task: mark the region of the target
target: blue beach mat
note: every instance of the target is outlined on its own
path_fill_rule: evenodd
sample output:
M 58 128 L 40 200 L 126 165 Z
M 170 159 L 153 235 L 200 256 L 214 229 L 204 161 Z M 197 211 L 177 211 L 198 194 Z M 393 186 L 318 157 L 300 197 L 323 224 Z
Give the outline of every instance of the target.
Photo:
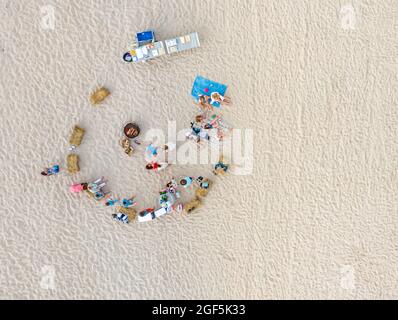
M 221 95 L 225 95 L 226 89 L 227 91 L 227 86 L 202 77 L 198 75 L 195 79 L 192 90 L 191 94 L 193 98 L 197 101 L 199 100 L 199 96 L 202 95 L 210 96 L 212 92 L 217 92 Z M 219 102 L 214 102 L 211 105 L 217 108 L 221 107 Z M 206 88 L 208 88 L 208 92 L 205 91 Z

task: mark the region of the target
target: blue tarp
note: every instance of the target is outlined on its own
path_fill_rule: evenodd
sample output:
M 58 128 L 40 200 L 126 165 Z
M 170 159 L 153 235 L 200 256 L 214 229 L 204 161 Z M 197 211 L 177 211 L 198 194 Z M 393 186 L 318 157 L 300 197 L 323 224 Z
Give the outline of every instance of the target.
M 195 79 L 192 90 L 191 94 L 193 98 L 197 101 L 199 100 L 199 96 L 202 95 L 210 96 L 212 92 L 217 92 L 221 95 L 225 95 L 227 88 L 227 86 L 223 84 L 215 82 L 211 80 L 204 78 L 198 75 Z M 215 107 L 220 107 L 220 103 L 216 102 L 214 102 L 211 104 Z

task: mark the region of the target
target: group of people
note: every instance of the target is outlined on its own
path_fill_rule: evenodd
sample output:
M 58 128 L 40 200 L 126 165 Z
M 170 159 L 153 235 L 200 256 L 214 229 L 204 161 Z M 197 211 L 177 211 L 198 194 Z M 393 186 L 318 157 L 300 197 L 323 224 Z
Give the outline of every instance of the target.
M 185 209 L 187 213 L 191 212 L 199 206 L 194 204 L 202 202 L 199 198 L 202 198 L 206 196 L 210 187 L 210 180 L 206 179 L 202 176 L 195 178 L 188 176 L 179 179 L 178 183 L 174 178 L 166 185 L 166 187 L 159 192 L 159 209 L 151 208 L 147 208 L 138 213 L 138 221 L 143 222 L 152 220 L 169 213 L 176 212 L 180 212 Z M 179 190 L 179 186 L 187 189 L 194 186 L 196 187 L 195 197 L 190 201 L 186 203 L 179 202 L 181 195 Z
M 154 219 L 167 213 L 180 212 L 184 209 L 188 213 L 196 209 L 201 203 L 203 198 L 208 194 L 211 184 L 210 180 L 201 176 L 195 178 L 191 176 L 183 176 L 177 181 L 173 178 L 159 194 L 159 209 L 147 208 L 138 213 L 138 221 L 146 221 Z M 215 138 L 221 141 L 230 129 L 219 115 L 213 113 L 213 105 L 231 105 L 231 99 L 213 91 L 210 95 L 200 95 L 198 100 L 200 112 L 191 123 L 191 131 L 186 137 L 199 143 L 204 140 L 209 141 L 213 138 L 211 131 L 216 132 Z M 112 218 L 123 223 L 128 223 L 136 216 L 134 207 L 138 206 L 134 196 L 121 199 L 111 196 L 111 192 L 105 190 L 107 182 L 103 176 L 95 181 L 74 184 L 69 187 L 70 192 L 75 193 L 85 192 L 92 198 L 103 203 L 105 207 L 118 207 L 118 212 L 112 214 Z M 163 171 L 170 163 L 169 154 L 176 146 L 171 143 L 159 146 L 150 143 L 145 149 L 146 170 Z M 141 144 L 136 138 L 140 133 L 140 127 L 134 123 L 127 123 L 123 129 L 124 136 L 120 144 L 126 154 L 131 157 L 134 151 L 132 143 Z M 75 151 L 76 147 L 80 145 L 85 131 L 79 127 L 75 127 L 70 141 L 71 145 L 71 151 Z M 178 203 L 180 198 L 180 187 L 186 190 L 195 189 L 195 197 L 187 203 Z M 218 175 L 224 174 L 229 170 L 229 166 L 222 157 L 214 167 L 213 174 Z M 61 169 L 59 164 L 55 164 L 41 171 L 42 176 L 50 176 L 59 174 Z
M 123 209 L 129 209 L 137 205 L 137 203 L 134 196 L 127 198 L 120 199 L 112 197 L 109 192 L 104 191 L 106 184 L 106 180 L 102 177 L 90 183 L 82 183 L 74 184 L 69 188 L 70 192 L 75 193 L 79 193 L 85 191 L 91 197 L 98 201 L 102 201 L 106 207 L 112 207 L 118 205 L 119 207 L 119 212 L 112 214 L 112 219 L 120 221 L 124 223 L 129 223 L 130 218 L 127 214 L 121 211 Z
M 203 141 L 212 142 L 212 140 L 222 141 L 231 129 L 222 119 L 220 115 L 214 114 L 208 114 L 210 113 L 202 110 L 202 113 L 196 116 L 194 120 L 191 123 L 191 131 L 187 133 L 187 139 L 192 140 L 200 144 Z
M 222 119 L 220 115 L 213 113 L 214 108 L 213 106 L 214 102 L 218 103 L 222 106 L 231 104 L 231 98 L 221 95 L 217 92 L 213 92 L 208 96 L 203 94 L 199 95 L 198 103 L 199 103 L 200 112 L 190 124 L 190 132 L 188 132 L 186 136 L 187 140 L 191 140 L 199 144 L 203 141 L 212 142 L 214 139 L 221 142 L 230 130 L 230 127 Z
M 173 147 L 168 144 L 161 147 L 158 147 L 151 143 L 145 148 L 145 159 L 147 163 L 146 168 L 148 170 L 160 171 L 165 169 L 168 165 L 168 150 Z M 140 129 L 138 125 L 130 122 L 125 125 L 123 130 L 124 136 L 120 141 L 120 144 L 124 151 L 128 156 L 132 156 L 133 152 L 135 151 L 132 145 L 133 142 L 138 145 L 143 144 L 138 140 L 136 139 L 140 133 Z
M 82 183 L 74 184 L 70 186 L 69 191 L 72 193 L 80 193 L 84 191 L 87 192 L 88 195 L 92 197 L 96 200 L 101 200 L 105 198 L 109 193 L 103 190 L 106 185 L 106 182 L 103 176 L 100 178 L 92 182 L 86 183 L 87 182 Z
M 145 154 L 145 159 L 147 163 L 146 168 L 147 170 L 160 171 L 165 169 L 169 164 L 169 151 L 171 151 L 176 147 L 172 144 L 166 144 L 160 147 L 158 147 L 151 143 L 146 147 Z
M 215 102 L 220 104 L 221 105 L 227 106 L 232 104 L 231 98 L 227 96 L 223 96 L 217 92 L 213 92 L 208 96 L 204 94 L 199 95 L 199 104 L 200 108 L 204 111 L 209 110 L 213 110 L 213 105 Z
M 159 201 L 160 209 L 151 208 L 147 208 L 139 212 L 138 217 L 138 221 L 147 221 L 148 214 L 151 220 L 167 213 L 176 212 L 180 212 L 185 208 L 187 212 L 191 212 L 199 206 L 202 198 L 206 196 L 210 188 L 210 180 L 200 176 L 196 178 L 189 176 L 183 176 L 177 181 L 173 178 L 159 194 Z M 112 219 L 126 224 L 132 221 L 132 217 L 128 214 L 133 212 L 135 216 L 135 211 L 133 208 L 138 204 L 135 200 L 135 196 L 121 199 L 112 197 L 110 192 L 105 190 L 107 182 L 104 177 L 102 177 L 91 182 L 78 183 L 71 185 L 69 189 L 71 193 L 79 193 L 86 192 L 89 196 L 97 201 L 104 203 L 105 207 L 111 207 L 118 206 L 118 212 L 112 214 Z M 192 201 L 186 204 L 186 209 L 183 203 L 176 204 L 177 200 L 180 199 L 180 187 L 187 190 L 195 188 L 195 196 Z M 228 171 L 229 167 L 221 157 L 219 161 L 215 166 L 213 173 L 216 175 L 224 174 Z M 47 176 L 56 174 L 60 172 L 59 165 L 55 165 L 46 169 L 41 173 Z
M 69 188 L 70 192 L 75 193 L 79 193 L 85 191 L 90 195 L 96 200 L 103 200 L 105 207 L 112 207 L 116 205 L 121 206 L 125 208 L 130 208 L 138 204 L 135 200 L 134 202 L 135 196 L 128 198 L 123 198 L 122 200 L 112 197 L 109 192 L 104 191 L 104 187 L 106 186 L 106 181 L 103 176 L 93 182 L 87 183 L 82 183 L 74 184 Z

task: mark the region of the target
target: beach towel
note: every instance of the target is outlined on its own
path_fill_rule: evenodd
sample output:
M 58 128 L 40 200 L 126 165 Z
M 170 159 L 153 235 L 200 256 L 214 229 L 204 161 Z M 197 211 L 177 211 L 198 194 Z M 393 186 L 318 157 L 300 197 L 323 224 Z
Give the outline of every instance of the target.
M 199 96 L 202 95 L 211 96 L 211 93 L 216 92 L 223 96 L 225 95 L 227 89 L 227 85 L 215 82 L 215 81 L 210 80 L 198 75 L 195 79 L 192 90 L 191 94 L 193 98 L 197 101 L 199 100 Z M 214 101 L 210 103 L 214 107 L 218 108 L 220 107 L 220 103 Z

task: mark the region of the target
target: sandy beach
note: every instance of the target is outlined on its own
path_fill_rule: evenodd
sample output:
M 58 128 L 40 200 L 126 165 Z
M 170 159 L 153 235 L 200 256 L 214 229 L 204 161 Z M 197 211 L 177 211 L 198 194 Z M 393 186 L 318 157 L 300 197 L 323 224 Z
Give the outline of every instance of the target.
M 398 23 L 398 2 L 394 0 L 375 1 L 361 0 L 284 1 L 242 0 L 73 0 L 0 0 L 0 138 L 2 149 L 0 156 L 0 299 L 398 299 Z M 252 167 L 244 174 L 231 173 L 224 177 L 212 177 L 210 164 L 184 164 L 171 166 L 161 173 L 146 172 L 143 154 L 138 152 L 128 159 L 119 145 L 122 125 L 130 120 L 139 123 L 143 133 L 153 129 L 167 130 L 175 122 L 177 131 L 188 127 L 198 108 L 189 94 L 197 74 L 227 85 L 234 105 L 221 108 L 222 116 L 233 127 L 253 134 Z M 121 196 L 137 195 L 140 209 L 155 205 L 158 192 L 171 176 L 204 175 L 216 181 L 202 208 L 190 214 L 171 214 L 147 223 L 121 224 L 110 219 L 113 210 L 67 190 L 71 184 L 105 176 L 110 190 Z M 154 29 L 158 39 L 166 39 L 197 31 L 200 38 L 200 48 L 138 64 L 124 62 L 122 57 L 132 42 L 135 32 Z M 39 174 L 44 167 L 65 162 L 71 130 L 77 123 L 87 132 L 79 151 L 81 171 L 76 174 L 44 177 Z M 89 104 L 90 93 L 99 86 L 106 86 L 112 94 L 97 108 Z

